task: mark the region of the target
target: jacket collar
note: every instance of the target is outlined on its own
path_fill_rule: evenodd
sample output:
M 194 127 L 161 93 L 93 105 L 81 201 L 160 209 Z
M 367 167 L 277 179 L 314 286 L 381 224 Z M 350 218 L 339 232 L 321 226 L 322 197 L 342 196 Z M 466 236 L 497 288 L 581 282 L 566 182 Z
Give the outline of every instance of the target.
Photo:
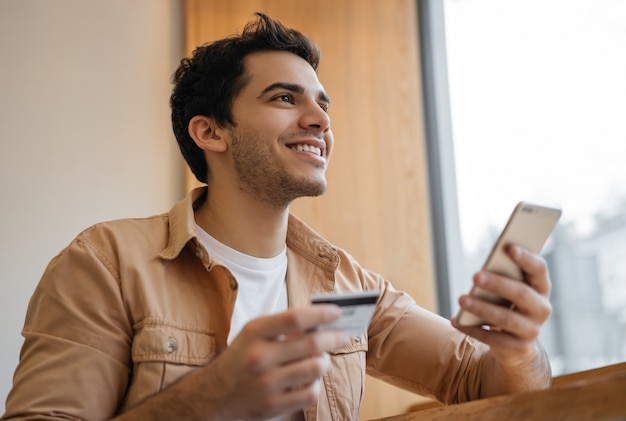
M 313 263 L 323 269 L 334 272 L 339 264 L 339 256 L 335 247 L 291 213 L 289 216 L 286 242 L 288 249 Z M 163 259 L 172 260 L 178 256 L 189 241 L 197 238 L 196 225 L 193 211 L 197 207 L 196 202 L 201 203 L 206 196 L 208 187 L 194 188 L 186 197 L 175 205 L 169 212 L 169 237 L 167 247 L 159 254 Z
M 197 238 L 196 225 L 194 214 L 194 203 L 200 198 L 205 195 L 207 187 L 200 187 L 194 189 L 182 200 L 175 205 L 169 212 L 169 237 L 167 247 L 161 252 L 160 257 L 167 260 L 171 260 L 175 259 L 190 240 Z

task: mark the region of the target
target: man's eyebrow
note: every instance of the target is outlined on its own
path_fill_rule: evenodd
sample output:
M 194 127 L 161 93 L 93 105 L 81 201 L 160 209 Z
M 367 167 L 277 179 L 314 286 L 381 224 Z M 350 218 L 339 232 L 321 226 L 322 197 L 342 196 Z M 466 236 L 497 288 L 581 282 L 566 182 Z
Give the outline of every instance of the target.
M 305 89 L 301 85 L 284 82 L 277 82 L 268 86 L 262 91 L 258 97 L 259 98 L 265 94 L 271 91 L 278 89 L 283 89 L 292 92 L 300 94 L 304 93 Z M 330 104 L 330 99 L 324 91 L 320 91 L 318 95 L 318 99 L 325 102 Z

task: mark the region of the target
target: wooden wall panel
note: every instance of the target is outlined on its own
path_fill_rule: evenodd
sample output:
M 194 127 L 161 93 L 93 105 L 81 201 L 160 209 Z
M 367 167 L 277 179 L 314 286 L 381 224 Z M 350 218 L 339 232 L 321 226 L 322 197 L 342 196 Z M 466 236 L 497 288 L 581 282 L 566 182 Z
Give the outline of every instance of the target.
M 414 0 L 229 0 L 185 0 L 187 52 L 191 52 L 195 46 L 239 31 L 252 18 L 254 11 L 261 11 L 302 32 L 317 43 L 323 53 L 318 76 L 332 99 L 330 114 L 336 143 L 328 174 L 329 188 L 323 197 L 298 199 L 291 210 L 336 245 L 346 249 L 365 266 L 382 274 L 393 281 L 397 288 L 405 290 L 426 308 L 433 309 L 435 304 L 430 240 L 419 65 L 417 18 Z M 389 385 L 368 378 L 362 419 L 398 414 L 420 399 Z

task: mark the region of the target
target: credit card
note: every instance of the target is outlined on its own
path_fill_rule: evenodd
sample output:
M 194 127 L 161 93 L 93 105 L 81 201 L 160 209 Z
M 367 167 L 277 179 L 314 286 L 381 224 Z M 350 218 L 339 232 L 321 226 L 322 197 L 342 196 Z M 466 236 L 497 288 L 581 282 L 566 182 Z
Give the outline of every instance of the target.
M 340 329 L 353 336 L 360 336 L 366 333 L 378 299 L 381 291 L 370 291 L 343 293 L 337 294 L 323 294 L 312 296 L 312 304 L 334 304 L 340 306 L 343 314 L 339 319 L 331 323 L 320 326 L 320 329 Z

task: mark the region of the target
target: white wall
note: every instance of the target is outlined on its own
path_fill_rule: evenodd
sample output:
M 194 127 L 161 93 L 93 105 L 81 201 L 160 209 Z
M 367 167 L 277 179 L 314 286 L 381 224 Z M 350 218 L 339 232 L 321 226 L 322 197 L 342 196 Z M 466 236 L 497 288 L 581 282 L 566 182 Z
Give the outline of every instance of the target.
M 143 216 L 164 212 L 183 194 L 183 164 L 171 131 L 168 102 L 171 76 L 183 52 L 181 0 L 0 0 L 0 304 L 2 319 L 0 326 L 0 414 L 4 412 L 4 400 L 9 390 L 22 341 L 20 332 L 29 298 L 47 263 L 81 230 L 96 222 L 115 218 Z

